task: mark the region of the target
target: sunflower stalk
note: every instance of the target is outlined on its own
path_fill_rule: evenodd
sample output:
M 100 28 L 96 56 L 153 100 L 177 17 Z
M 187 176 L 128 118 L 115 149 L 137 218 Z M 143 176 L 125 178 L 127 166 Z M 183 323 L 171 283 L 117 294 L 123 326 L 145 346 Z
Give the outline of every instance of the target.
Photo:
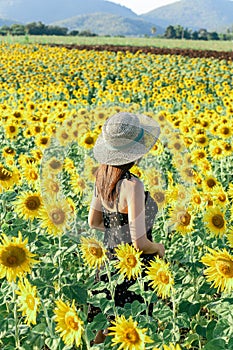
M 20 349 L 19 329 L 19 322 L 17 308 L 17 303 L 16 292 L 15 292 L 17 287 L 15 283 L 13 281 L 12 283 L 13 302 L 14 306 L 14 313 L 15 331 L 15 350 Z
M 108 278 L 109 284 L 109 289 L 113 303 L 113 309 L 115 318 L 116 317 L 118 316 L 117 310 L 115 304 L 115 285 L 113 285 L 111 275 L 111 271 L 107 262 L 105 260 L 105 266 Z

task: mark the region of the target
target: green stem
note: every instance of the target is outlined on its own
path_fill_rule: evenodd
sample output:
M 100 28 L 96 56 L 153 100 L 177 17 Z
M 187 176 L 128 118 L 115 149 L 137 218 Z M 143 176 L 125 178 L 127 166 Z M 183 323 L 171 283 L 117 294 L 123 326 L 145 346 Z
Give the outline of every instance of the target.
M 177 332 L 176 325 L 176 304 L 175 289 L 172 289 L 171 299 L 172 303 L 172 308 L 173 314 L 172 318 L 173 328 L 172 332 L 173 336 L 173 342 L 176 343 L 177 336 L 176 335 L 176 330 Z
M 115 286 L 113 286 L 111 276 L 111 272 L 109 268 L 109 266 L 105 260 L 105 266 L 107 273 L 109 283 L 110 287 L 109 288 L 111 296 L 113 303 L 114 316 L 116 317 L 118 315 L 115 305 Z
M 14 313 L 15 329 L 15 349 L 20 349 L 20 345 L 19 332 L 19 323 L 17 309 L 16 295 L 15 291 L 16 287 L 15 283 L 12 283 L 13 300 L 14 306 Z

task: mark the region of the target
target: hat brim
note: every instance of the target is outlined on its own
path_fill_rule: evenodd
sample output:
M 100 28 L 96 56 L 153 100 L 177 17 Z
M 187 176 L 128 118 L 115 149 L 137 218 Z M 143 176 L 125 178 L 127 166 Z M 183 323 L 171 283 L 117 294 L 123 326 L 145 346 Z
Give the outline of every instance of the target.
M 150 117 L 141 114 L 136 116 L 140 119 L 140 126 L 143 130 L 143 138 L 139 141 L 126 140 L 126 139 L 119 140 L 121 145 L 127 145 L 125 146 L 119 146 L 119 148 L 113 148 L 105 141 L 102 132 L 97 139 L 93 150 L 95 159 L 101 164 L 116 165 L 114 166 L 121 165 L 133 162 L 137 160 L 146 154 L 153 146 L 156 142 L 158 138 L 160 133 L 160 129 L 159 125 L 155 120 Z

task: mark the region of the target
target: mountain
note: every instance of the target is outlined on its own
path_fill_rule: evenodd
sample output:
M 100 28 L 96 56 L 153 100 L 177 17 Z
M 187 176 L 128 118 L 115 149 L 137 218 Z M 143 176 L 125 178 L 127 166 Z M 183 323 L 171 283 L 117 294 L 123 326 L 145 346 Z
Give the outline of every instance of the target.
M 4 18 L 14 20 L 25 23 L 40 21 L 47 24 L 65 19 L 71 17 L 86 14 L 100 12 L 112 14 L 129 18 L 137 18 L 137 15 L 132 11 L 126 7 L 104 0 L 71 0 L 0 0 L 0 18 Z
M 81 31 L 88 30 L 99 35 L 120 36 L 118 35 L 130 36 L 151 35 L 151 29 L 156 25 L 149 22 L 139 18 L 128 18 L 121 16 L 111 14 L 103 13 L 93 13 L 95 14 L 84 15 L 72 17 L 65 20 L 59 21 L 52 23 L 52 25 L 56 25 L 67 28 L 70 30 L 76 30 Z M 162 34 L 164 31 L 164 29 L 158 26 L 156 26 L 156 34 Z
M 169 5 L 158 8 L 140 16 L 142 18 L 145 20 L 150 21 L 165 28 L 169 25 L 180 25 L 186 28 L 197 29 L 203 28 L 209 31 L 220 31 L 225 30 L 233 25 L 233 1 L 227 0 L 181 0 Z

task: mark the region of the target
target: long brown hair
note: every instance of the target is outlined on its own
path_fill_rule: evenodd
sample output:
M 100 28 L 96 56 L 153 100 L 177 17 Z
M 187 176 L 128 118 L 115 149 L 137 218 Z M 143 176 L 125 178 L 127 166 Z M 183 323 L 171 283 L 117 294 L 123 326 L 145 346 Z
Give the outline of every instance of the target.
M 134 164 L 134 162 L 132 162 L 127 164 L 116 166 L 109 165 L 103 164 L 100 165 L 96 172 L 96 186 L 98 194 L 102 197 L 103 201 L 107 202 L 109 207 L 113 208 L 117 193 L 116 192 L 116 185 L 117 183 L 121 178 Z

